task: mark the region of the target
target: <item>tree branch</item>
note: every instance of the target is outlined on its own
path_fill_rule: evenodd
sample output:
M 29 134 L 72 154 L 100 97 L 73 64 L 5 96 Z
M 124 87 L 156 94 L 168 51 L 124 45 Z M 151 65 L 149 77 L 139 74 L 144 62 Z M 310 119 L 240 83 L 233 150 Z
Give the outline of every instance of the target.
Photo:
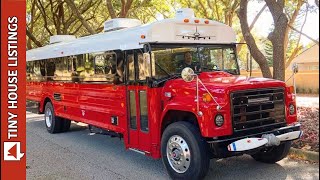
M 261 15 L 264 11 L 266 9 L 267 5 L 265 4 L 260 10 L 255 17 L 251 23 L 249 29 L 250 31 L 250 33 L 253 28 L 255 24 Z M 239 41 L 240 43 L 237 47 L 237 53 L 238 53 L 240 52 L 242 47 L 243 47 L 243 44 L 240 44 L 245 42 L 244 37 L 241 37 L 240 41 Z
M 319 41 L 316 40 L 306 34 L 295 28 L 289 25 L 290 28 L 295 31 L 301 34 L 307 38 L 312 41 L 316 44 L 319 45 Z
M 247 11 L 248 1 L 246 0 L 241 0 L 240 5 L 240 9 L 238 13 L 238 15 L 240 22 L 242 33 L 244 38 L 248 44 L 251 48 L 250 49 L 251 54 L 255 60 L 259 65 L 262 71 L 263 76 L 265 77 L 272 78 L 271 72 L 268 66 L 267 60 L 265 56 L 262 53 L 257 46 L 255 41 L 250 31 L 249 26 L 247 20 Z
M 88 23 L 82 16 L 78 10 L 74 3 L 74 1 L 70 0 L 65 0 L 69 6 L 76 15 L 83 25 L 88 31 L 90 34 L 94 34 L 96 33 L 94 29 L 92 29 L 90 25 Z
M 106 3 L 108 11 L 112 19 L 116 18 L 118 16 L 116 16 L 114 8 L 112 4 L 111 0 L 106 0 Z
M 42 47 L 42 45 L 33 35 L 28 29 L 26 29 L 26 33 L 30 40 L 32 40 L 37 47 Z

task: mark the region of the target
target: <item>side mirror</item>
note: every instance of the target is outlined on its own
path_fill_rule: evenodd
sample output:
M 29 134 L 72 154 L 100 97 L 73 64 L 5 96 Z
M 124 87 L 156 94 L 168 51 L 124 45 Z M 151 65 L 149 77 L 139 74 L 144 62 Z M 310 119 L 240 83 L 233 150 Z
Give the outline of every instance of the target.
M 191 82 L 194 78 L 194 72 L 191 68 L 187 67 L 183 69 L 181 73 L 181 76 L 183 80 L 187 82 Z
M 296 64 L 295 62 L 292 66 L 292 70 L 294 74 L 298 73 L 298 68 L 299 70 L 298 66 L 297 62 Z

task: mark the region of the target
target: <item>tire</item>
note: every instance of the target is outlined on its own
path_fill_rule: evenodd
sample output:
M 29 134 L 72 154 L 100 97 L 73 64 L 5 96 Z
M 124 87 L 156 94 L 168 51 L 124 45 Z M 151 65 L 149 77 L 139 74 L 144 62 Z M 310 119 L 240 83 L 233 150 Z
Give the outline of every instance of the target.
M 291 141 L 289 141 L 284 143 L 283 143 L 278 146 L 271 147 L 270 149 L 267 149 L 263 151 L 261 151 L 255 154 L 251 155 L 255 160 L 261 162 L 271 164 L 275 163 L 281 160 L 287 156 L 289 152 L 291 145 Z
M 67 119 L 63 118 L 61 122 L 61 132 L 65 132 L 69 131 L 71 125 L 71 121 Z
M 51 102 L 47 102 L 45 106 L 45 112 L 44 110 L 45 118 L 45 124 L 48 132 L 52 134 L 61 132 L 62 131 L 61 127 L 63 123 L 63 119 L 59 117 L 55 116 L 54 110 L 53 106 Z
M 207 173 L 209 168 L 210 162 L 208 147 L 206 141 L 202 138 L 198 129 L 193 125 L 187 122 L 175 122 L 177 123 L 170 124 L 165 130 L 162 136 L 161 143 L 161 150 L 162 160 L 166 169 L 168 173 L 172 179 L 179 179 L 183 180 L 190 179 L 203 179 Z

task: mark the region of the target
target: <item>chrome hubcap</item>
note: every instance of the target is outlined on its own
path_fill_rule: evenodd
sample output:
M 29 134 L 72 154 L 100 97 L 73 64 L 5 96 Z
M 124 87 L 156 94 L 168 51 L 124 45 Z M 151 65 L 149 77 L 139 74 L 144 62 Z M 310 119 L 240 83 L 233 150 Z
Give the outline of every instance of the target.
M 48 108 L 46 111 L 45 116 L 45 120 L 47 127 L 51 127 L 52 123 L 52 113 L 50 109 Z
M 190 150 L 188 145 L 186 141 L 181 137 L 177 135 L 175 135 L 171 137 L 167 143 L 167 158 L 170 165 L 177 173 L 183 173 L 187 171 L 190 165 L 191 157 Z

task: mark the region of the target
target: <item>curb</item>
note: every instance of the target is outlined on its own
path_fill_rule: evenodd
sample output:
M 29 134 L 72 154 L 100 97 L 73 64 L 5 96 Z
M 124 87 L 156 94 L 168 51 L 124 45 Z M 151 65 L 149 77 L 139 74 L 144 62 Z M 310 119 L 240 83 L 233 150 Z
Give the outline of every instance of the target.
M 295 148 L 290 148 L 289 155 L 294 155 L 292 156 L 297 157 L 301 159 L 310 161 L 315 162 L 319 162 L 319 152 L 315 152 L 311 151 L 303 150 Z

